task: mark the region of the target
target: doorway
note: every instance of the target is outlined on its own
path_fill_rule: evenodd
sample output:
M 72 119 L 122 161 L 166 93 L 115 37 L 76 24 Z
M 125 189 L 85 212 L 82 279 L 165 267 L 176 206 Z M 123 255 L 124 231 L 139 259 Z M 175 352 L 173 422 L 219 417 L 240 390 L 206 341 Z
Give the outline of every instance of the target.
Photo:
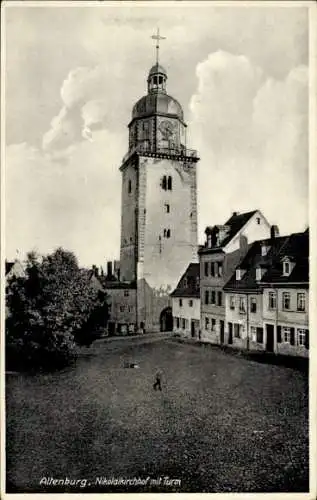
M 224 321 L 222 320 L 220 320 L 220 343 L 223 344 L 224 344 Z
M 163 310 L 160 315 L 160 330 L 161 332 L 168 331 L 172 331 L 173 329 L 173 323 L 172 308 L 168 307 L 164 309 Z
M 274 352 L 274 325 L 268 324 L 266 324 L 266 350 L 269 352 Z
M 228 324 L 228 344 L 232 344 L 233 342 L 233 325 L 230 321 Z

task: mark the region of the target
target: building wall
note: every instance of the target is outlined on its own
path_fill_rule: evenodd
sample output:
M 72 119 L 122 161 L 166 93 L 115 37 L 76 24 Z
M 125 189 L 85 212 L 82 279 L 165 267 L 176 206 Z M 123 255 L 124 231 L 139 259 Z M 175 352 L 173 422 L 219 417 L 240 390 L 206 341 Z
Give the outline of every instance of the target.
M 140 158 L 139 170 L 147 172 L 143 176 L 140 172 L 140 179 L 143 178 L 143 184 L 140 188 L 140 196 L 139 213 L 144 214 L 143 218 L 139 220 L 138 235 L 139 250 L 138 255 L 138 279 L 144 278 L 153 290 L 165 290 L 168 295 L 176 286 L 180 277 L 185 271 L 189 263 L 197 259 L 197 224 L 196 191 L 196 165 L 192 162 L 190 168 L 185 168 L 183 162 L 171 159 L 145 158 Z M 164 175 L 172 177 L 172 190 L 166 190 L 162 188 L 162 179 Z M 164 237 L 164 229 L 170 231 L 170 238 Z M 167 214 L 166 204 L 170 206 Z
M 304 357 L 308 357 L 310 351 L 304 346 L 298 345 L 298 341 L 299 337 L 298 332 L 299 329 L 309 330 L 309 292 L 307 289 L 299 288 L 293 289 L 284 287 L 276 289 L 270 288 L 265 288 L 263 294 L 263 325 L 264 333 L 266 329 L 267 324 L 274 326 L 274 351 L 281 354 L 302 356 Z M 282 342 L 278 342 L 278 327 L 294 328 L 295 345 L 290 345 L 290 343 L 283 340 L 283 332 L 282 335 Z M 302 292 L 305 296 L 305 311 L 297 311 L 297 294 Z M 273 291 L 276 291 L 277 304 L 277 308 L 273 309 L 269 309 L 269 292 Z M 288 311 L 283 310 L 283 292 L 290 292 L 290 310 Z
M 172 297 L 173 326 L 173 331 L 185 337 L 192 337 L 191 332 L 191 321 L 193 320 L 195 323 L 195 335 L 196 339 L 199 335 L 200 323 L 200 299 L 196 298 L 184 297 L 181 298 L 177 297 Z M 184 325 L 183 320 L 185 320 L 185 328 L 183 327 Z M 192 306 L 190 306 L 190 301 L 192 301 Z M 177 320 L 178 317 L 179 323 Z
M 120 261 L 120 276 L 123 281 L 131 281 L 136 279 L 137 240 L 136 223 L 138 196 L 139 191 L 137 169 L 134 163 L 132 162 L 122 169 L 121 213 L 121 238 Z M 131 193 L 129 188 L 131 182 Z
M 201 319 L 201 324 L 202 338 L 207 341 L 218 344 L 220 343 L 220 321 L 225 321 L 225 296 L 222 288 L 229 279 L 234 271 L 234 270 L 246 252 L 246 249 L 242 248 L 228 254 L 221 251 L 213 253 L 204 253 L 200 254 L 200 275 Z M 222 292 L 222 306 L 214 305 L 210 303 L 206 304 L 205 302 L 206 291 L 208 291 L 210 302 L 211 293 L 214 289 L 216 293 L 216 300 L 218 300 L 218 292 Z M 211 263 L 222 263 L 222 276 L 210 276 Z M 212 319 L 216 320 L 215 328 L 211 330 Z M 205 263 L 208 263 L 208 276 L 206 276 L 205 269 Z M 206 328 L 206 317 L 208 322 L 209 328 Z
M 225 343 L 229 344 L 229 322 L 233 325 L 232 345 L 241 348 L 248 348 L 251 350 L 265 350 L 266 340 L 263 331 L 262 341 L 257 341 L 256 328 L 263 328 L 263 299 L 262 294 L 257 294 L 235 293 L 226 292 L 225 295 L 226 312 L 225 333 Z M 251 312 L 251 299 L 256 300 L 256 312 Z M 244 301 L 245 307 L 245 312 L 240 312 L 240 298 Z M 239 338 L 235 334 L 235 324 L 239 324 Z M 234 309 L 231 309 L 231 297 L 234 297 Z
M 151 288 L 145 279 L 141 279 L 137 281 L 137 321 L 139 331 L 143 327 L 146 332 L 156 332 L 160 331 L 160 318 L 163 311 L 172 307 L 170 296 L 163 290 L 155 290 Z
M 124 333 L 128 334 L 128 329 L 132 333 L 136 331 L 136 290 L 129 288 L 125 289 L 110 288 L 105 291 L 108 295 L 109 315 L 109 323 L 115 323 L 115 333 Z M 122 327 L 121 325 L 126 325 L 126 327 Z

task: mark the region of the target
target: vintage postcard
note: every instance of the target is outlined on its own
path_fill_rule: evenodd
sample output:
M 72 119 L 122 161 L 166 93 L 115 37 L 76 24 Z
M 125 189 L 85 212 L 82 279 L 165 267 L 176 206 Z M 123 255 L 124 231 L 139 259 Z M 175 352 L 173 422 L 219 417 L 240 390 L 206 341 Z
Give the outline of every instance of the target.
M 316 212 L 315 134 L 316 2 L 58 2 L 6 2 L 2 6 L 2 330 L 2 458 L 1 485 L 3 498 L 56 494 L 233 494 L 241 498 L 263 494 L 272 498 L 316 498 L 316 389 L 314 371 L 316 284 L 315 274 Z

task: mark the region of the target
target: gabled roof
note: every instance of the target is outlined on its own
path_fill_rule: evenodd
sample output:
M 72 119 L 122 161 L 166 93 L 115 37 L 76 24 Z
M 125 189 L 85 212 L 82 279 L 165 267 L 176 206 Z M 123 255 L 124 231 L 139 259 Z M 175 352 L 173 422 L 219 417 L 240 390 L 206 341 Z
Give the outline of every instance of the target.
M 225 237 L 221 242 L 219 246 L 214 246 L 211 248 L 203 247 L 199 249 L 198 253 L 209 253 L 218 252 L 228 244 L 247 223 L 259 210 L 255 210 L 248 212 L 240 214 L 235 213 L 225 222 L 224 226 L 228 226 L 228 232 Z M 211 232 L 212 231 L 213 227 L 210 227 Z
M 306 231 L 302 233 L 292 233 L 287 239 L 286 243 L 282 248 L 279 254 L 279 258 L 275 260 L 272 266 L 262 280 L 262 284 L 275 285 L 280 284 L 284 286 L 289 286 L 299 284 L 308 286 L 309 280 L 309 231 Z M 288 256 L 295 264 L 291 272 L 288 276 L 283 276 L 283 259 Z
M 172 297 L 181 297 L 196 298 L 200 298 L 200 279 L 199 281 L 200 273 L 200 263 L 191 263 L 186 270 L 175 289 L 171 294 Z
M 254 292 L 261 291 L 260 281 L 256 281 L 256 269 L 259 268 L 263 269 L 265 273 L 262 279 L 265 279 L 266 274 L 274 261 L 278 256 L 281 249 L 289 237 L 277 237 L 277 238 L 258 241 L 251 244 L 248 252 L 236 269 L 246 270 L 245 272 L 240 280 L 236 280 L 236 273 L 234 273 L 224 287 L 224 291 L 250 291 Z M 261 249 L 263 244 L 269 248 L 268 253 L 263 257 Z

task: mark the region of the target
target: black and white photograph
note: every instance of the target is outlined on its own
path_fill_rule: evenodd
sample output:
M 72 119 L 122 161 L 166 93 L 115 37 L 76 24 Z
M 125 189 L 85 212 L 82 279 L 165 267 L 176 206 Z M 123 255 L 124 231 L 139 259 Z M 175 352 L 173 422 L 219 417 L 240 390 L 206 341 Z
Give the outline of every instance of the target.
M 316 156 L 313 146 L 316 81 L 316 2 L 251 2 L 171 1 L 124 2 L 8 1 L 2 4 L 2 158 L 1 177 L 2 221 L 1 258 L 2 472 L 1 491 L 4 499 L 19 498 L 19 494 L 132 494 L 209 493 L 263 494 L 272 499 L 289 492 L 294 499 L 316 499 L 316 387 L 313 383 L 312 354 L 316 345 L 312 323 L 316 297 L 313 293 L 317 211 L 312 210 L 312 198 L 316 199 Z

